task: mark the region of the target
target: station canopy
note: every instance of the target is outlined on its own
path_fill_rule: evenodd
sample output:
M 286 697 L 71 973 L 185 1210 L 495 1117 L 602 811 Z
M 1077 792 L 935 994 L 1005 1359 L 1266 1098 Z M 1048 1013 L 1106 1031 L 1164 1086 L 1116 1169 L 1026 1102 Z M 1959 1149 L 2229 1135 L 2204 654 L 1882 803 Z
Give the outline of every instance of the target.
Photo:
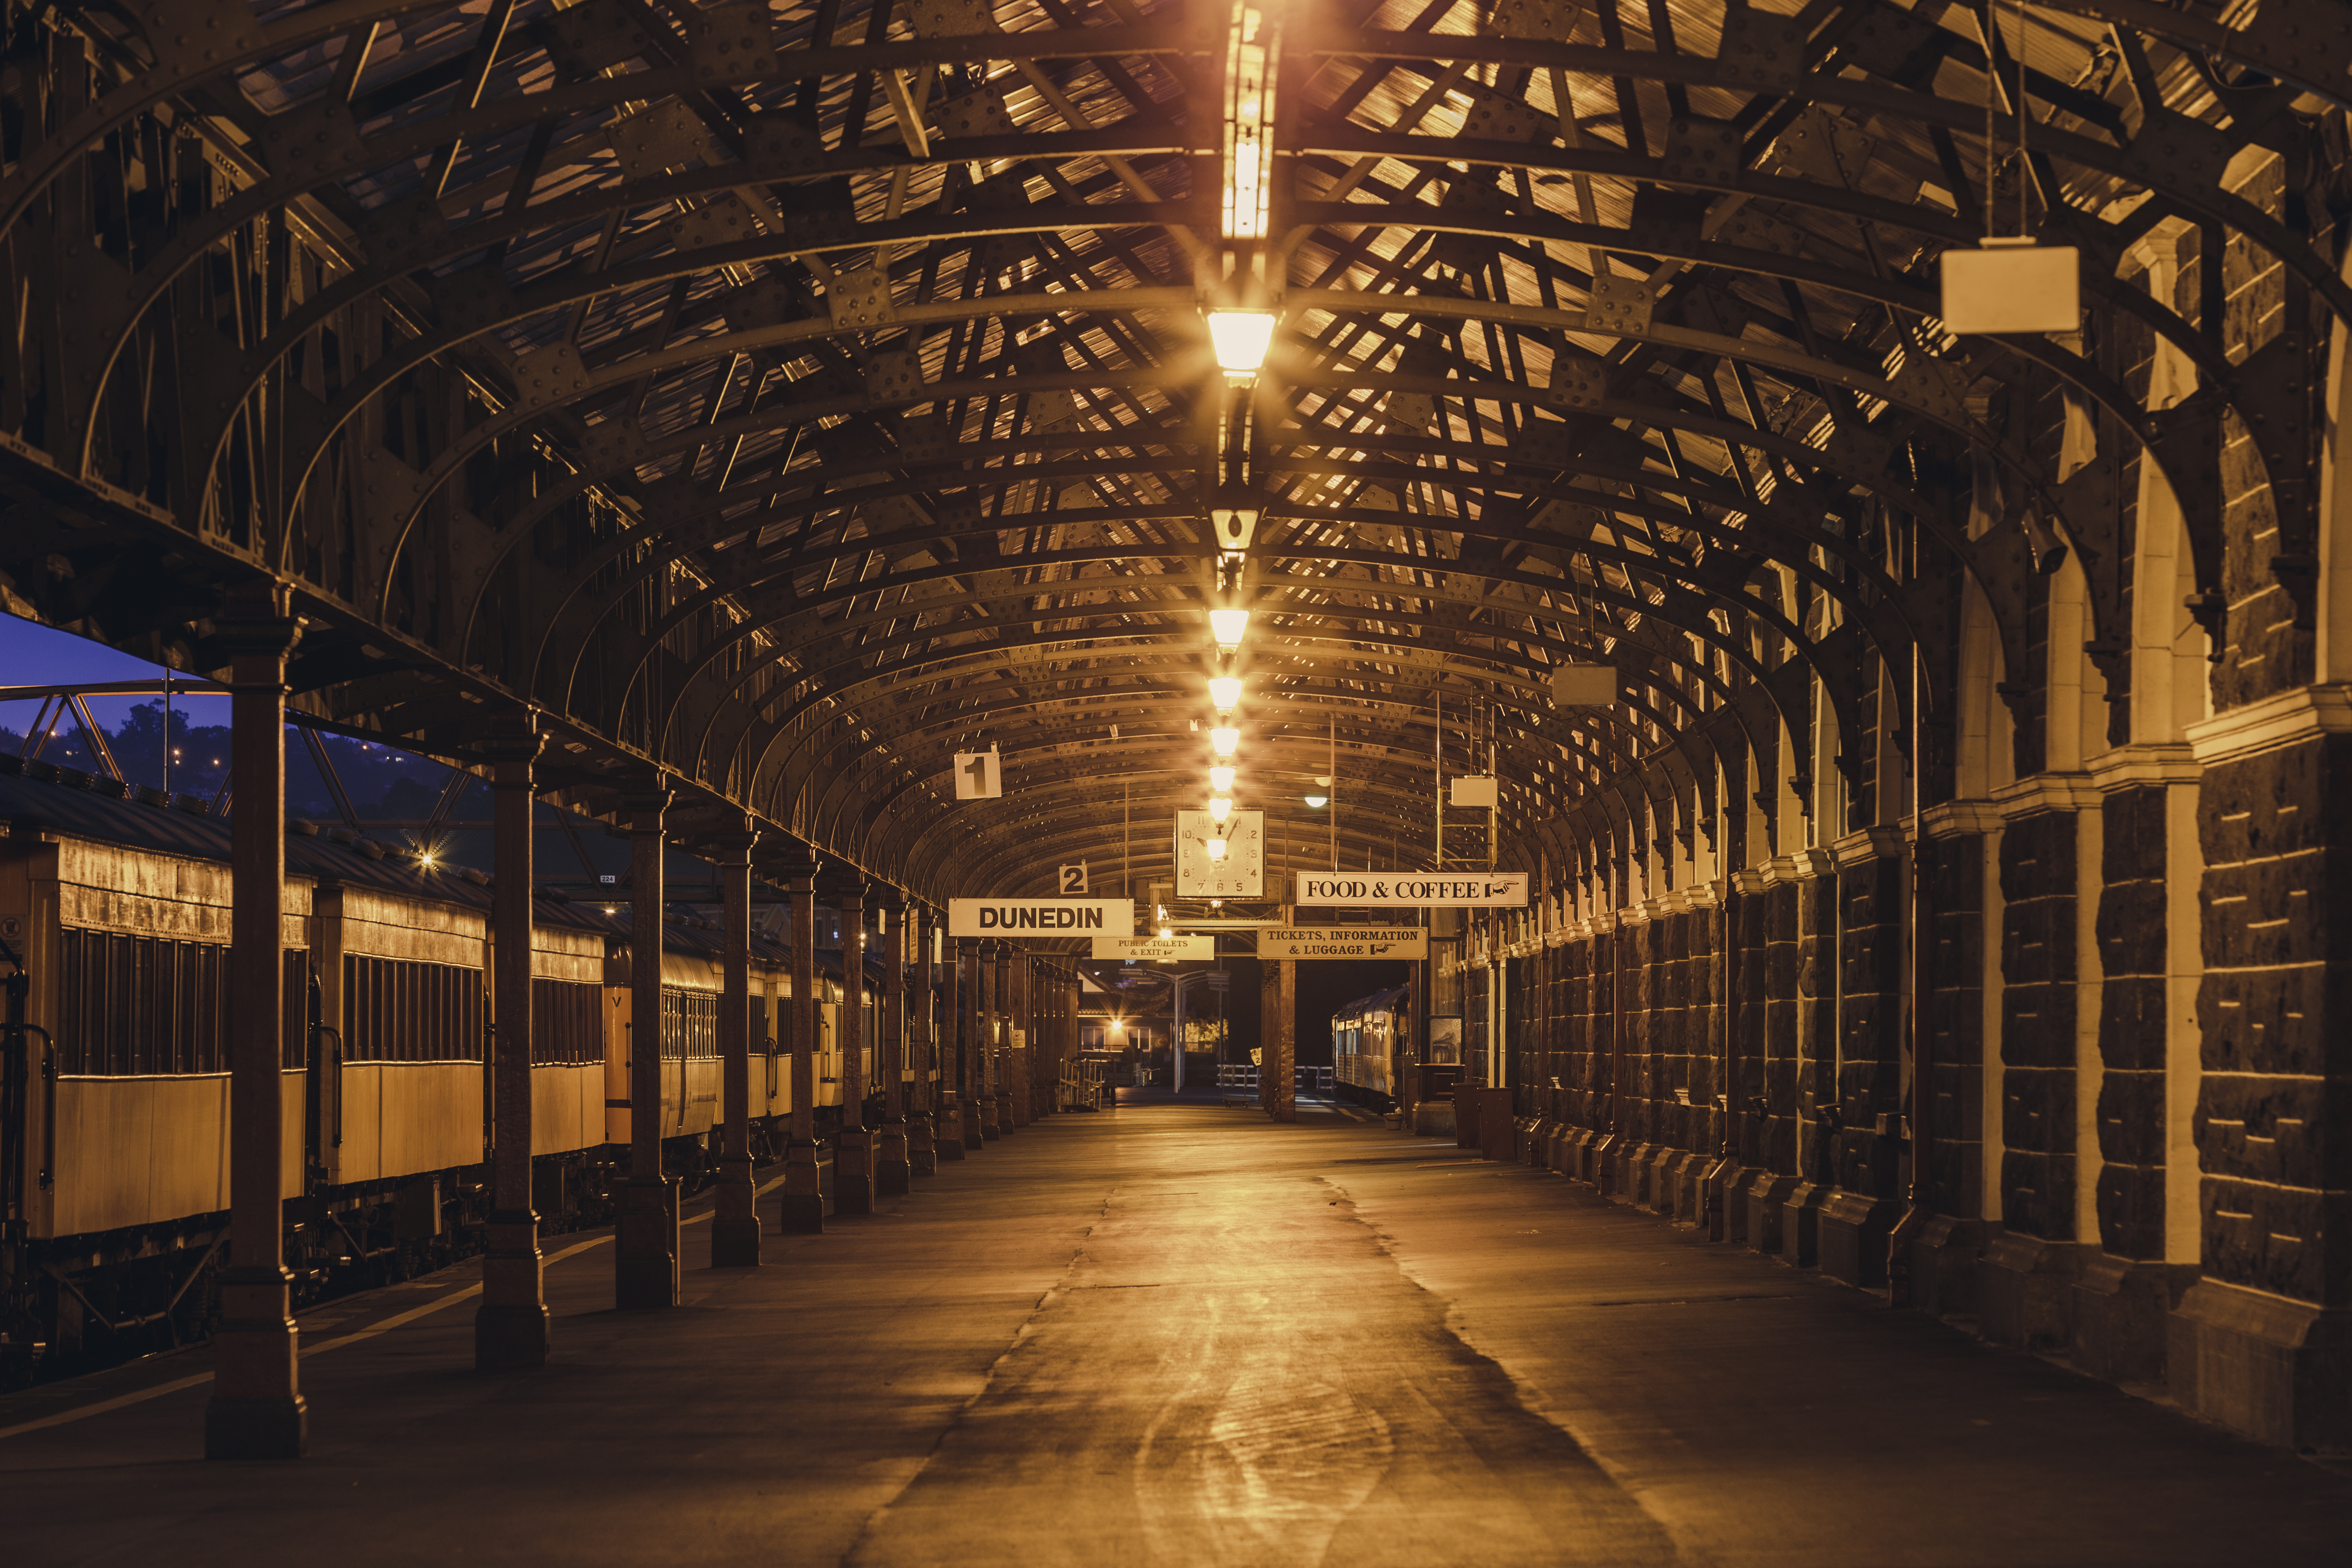
M 0 264 L 14 299 L 57 300 L 0 350 L 0 563 L 10 606 L 191 668 L 215 668 L 218 595 L 271 574 L 309 624 L 292 666 L 299 703 L 329 721 L 458 760 L 483 754 L 520 703 L 541 715 L 551 784 L 593 807 L 658 780 L 679 792 L 679 821 L 751 810 L 772 834 L 929 894 L 1050 892 L 1060 862 L 1166 877 L 1171 813 L 1202 804 L 1219 677 L 1238 679 L 1234 799 L 1319 840 L 1334 808 L 1343 867 L 1426 868 L 1439 780 L 1495 773 L 1501 863 L 1526 868 L 1617 824 L 1664 837 L 1807 769 L 1821 736 L 1862 790 L 1949 737 L 1960 580 L 1973 582 L 2014 668 L 2036 636 L 2032 583 L 2072 553 L 2110 621 L 2127 467 L 2149 454 L 2181 500 L 2200 590 L 2220 598 L 2221 428 L 2257 426 L 2266 376 L 2227 357 L 2223 316 L 2244 279 L 2274 278 L 2280 309 L 2345 312 L 2315 108 L 2343 99 L 2352 47 L 2335 5 L 2111 0 L 2021 8 L 1860 0 L 822 0 L 818 3 L 13 0 Z M 2078 331 L 1956 336 L 1940 318 L 1939 257 L 1991 234 L 2080 253 Z M 956 754 L 998 752 L 1002 796 L 958 801 Z

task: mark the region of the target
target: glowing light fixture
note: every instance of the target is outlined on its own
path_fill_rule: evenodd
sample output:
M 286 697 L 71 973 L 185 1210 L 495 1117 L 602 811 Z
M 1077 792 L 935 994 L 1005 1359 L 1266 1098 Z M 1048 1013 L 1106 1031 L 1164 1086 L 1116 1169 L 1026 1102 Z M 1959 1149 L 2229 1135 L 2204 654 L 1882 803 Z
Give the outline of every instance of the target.
M 1226 607 L 1210 610 L 1209 615 L 1213 635 L 1218 648 L 1231 651 L 1239 647 L 1247 631 L 1251 612 L 1245 609 Z
M 1158 929 L 1158 937 L 1161 940 L 1170 940 L 1172 936 L 1172 928 L 1163 925 Z
M 1236 770 L 1229 765 L 1216 765 L 1209 770 L 1211 786 L 1213 792 L 1220 795 L 1227 794 L 1232 790 Z
M 1248 310 L 1221 310 L 1209 312 L 1205 319 L 1219 367 L 1230 374 L 1250 375 L 1263 369 L 1277 318 L 1273 311 Z
M 1244 682 L 1240 677 L 1226 676 L 1212 679 L 1208 684 L 1212 703 L 1220 714 L 1230 713 L 1237 705 L 1243 693 Z
M 1279 18 L 1248 0 L 1236 0 L 1231 15 L 1223 115 L 1222 232 L 1225 239 L 1262 239 L 1267 235 L 1275 132 L 1275 75 L 1279 46 Z
M 1309 807 L 1315 809 L 1321 809 L 1328 804 L 1328 795 L 1318 793 L 1306 795 L 1303 798 L 1305 804 Z
M 1226 842 L 1222 838 L 1213 837 L 1205 840 L 1204 848 L 1209 858 L 1213 861 L 1220 861 L 1224 858 L 1227 847 Z
M 1236 754 L 1240 739 L 1240 731 L 1230 725 L 1222 725 L 1211 730 L 1210 735 L 1213 751 L 1219 758 L 1232 758 Z
M 1224 795 L 1216 795 L 1209 801 L 1207 809 L 1213 822 L 1223 825 L 1229 817 L 1233 808 L 1233 802 Z

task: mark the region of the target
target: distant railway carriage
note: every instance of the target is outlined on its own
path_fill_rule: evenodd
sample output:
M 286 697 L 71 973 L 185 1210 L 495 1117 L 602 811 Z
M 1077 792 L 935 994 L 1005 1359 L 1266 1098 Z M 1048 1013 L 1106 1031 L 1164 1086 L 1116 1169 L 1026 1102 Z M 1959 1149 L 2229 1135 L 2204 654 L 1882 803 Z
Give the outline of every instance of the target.
M 0 1385 L 201 1334 L 208 1317 L 211 1276 L 227 1236 L 229 824 L 106 780 L 0 753 L 0 933 L 22 966 L 5 995 L 10 1023 L 0 1082 Z M 491 1094 L 487 1045 L 494 1014 L 490 879 L 470 869 L 427 869 L 350 830 L 294 822 L 286 841 L 281 1183 L 298 1300 L 437 1265 L 479 1245 Z M 629 921 L 545 892 L 534 901 L 532 1088 L 535 1207 L 555 1231 L 606 1219 L 631 1133 Z M 715 923 L 688 915 L 665 927 L 660 1119 L 667 1167 L 691 1183 L 710 1172 L 721 1096 L 717 1026 L 723 951 Z M 755 934 L 750 954 L 754 1153 L 780 1152 L 791 1102 L 789 948 Z M 840 1105 L 839 956 L 820 953 L 819 1117 Z
M 1332 1034 L 1335 1090 L 1341 1098 L 1385 1110 L 1396 1104 L 1396 1056 L 1405 1042 L 1409 1028 L 1408 991 L 1398 987 L 1348 1003 L 1332 1016 Z

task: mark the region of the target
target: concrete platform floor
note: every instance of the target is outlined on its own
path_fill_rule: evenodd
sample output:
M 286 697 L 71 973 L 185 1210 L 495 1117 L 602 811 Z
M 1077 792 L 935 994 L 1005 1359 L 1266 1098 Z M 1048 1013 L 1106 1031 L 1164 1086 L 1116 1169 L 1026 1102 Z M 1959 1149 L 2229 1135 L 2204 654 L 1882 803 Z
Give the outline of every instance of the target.
M 702 1267 L 708 1225 L 689 1226 L 686 1304 L 667 1314 L 611 1311 L 610 1247 L 583 1237 L 551 1270 L 557 1359 L 539 1373 L 473 1374 L 467 1268 L 346 1303 L 305 1322 L 313 1453 L 299 1464 L 217 1465 L 200 1458 L 201 1351 L 0 1401 L 0 1554 L 12 1563 L 1129 1564 L 1740 1564 L 1972 1565 L 2352 1563 L 2352 1479 L 1740 1251 L 1710 1246 L 1544 1176 L 1314 1110 L 1295 1128 L 1222 1106 L 1134 1106 L 1036 1124 L 944 1171 L 888 1213 L 768 1246 L 768 1268 L 719 1274 Z

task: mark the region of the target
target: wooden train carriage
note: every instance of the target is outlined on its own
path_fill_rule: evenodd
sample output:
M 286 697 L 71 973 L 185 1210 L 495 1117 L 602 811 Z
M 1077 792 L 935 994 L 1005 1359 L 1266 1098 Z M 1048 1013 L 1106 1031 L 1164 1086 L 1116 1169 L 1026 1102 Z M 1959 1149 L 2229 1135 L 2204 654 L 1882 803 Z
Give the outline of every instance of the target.
M 1407 993 L 1400 987 L 1359 999 L 1343 1006 L 1333 1016 L 1332 1031 L 1335 1082 L 1343 1097 L 1369 1103 L 1386 1104 L 1395 1099 L 1394 1059 Z
M 227 971 L 231 901 L 227 822 L 126 796 L 114 782 L 4 756 L 0 772 L 0 930 L 27 965 L 27 1019 L 50 1043 L 29 1078 L 38 1089 L 0 1155 L 15 1172 L 29 1239 L 84 1237 L 217 1217 L 228 1204 Z M 351 834 L 295 823 L 286 847 L 283 1187 L 287 1197 L 383 1190 L 411 1177 L 478 1164 L 484 1156 L 489 887 L 477 873 L 425 871 Z M 542 901 L 533 942 L 540 1026 L 534 1046 L 535 1153 L 592 1149 L 604 1142 L 604 965 L 610 922 L 555 901 Z

